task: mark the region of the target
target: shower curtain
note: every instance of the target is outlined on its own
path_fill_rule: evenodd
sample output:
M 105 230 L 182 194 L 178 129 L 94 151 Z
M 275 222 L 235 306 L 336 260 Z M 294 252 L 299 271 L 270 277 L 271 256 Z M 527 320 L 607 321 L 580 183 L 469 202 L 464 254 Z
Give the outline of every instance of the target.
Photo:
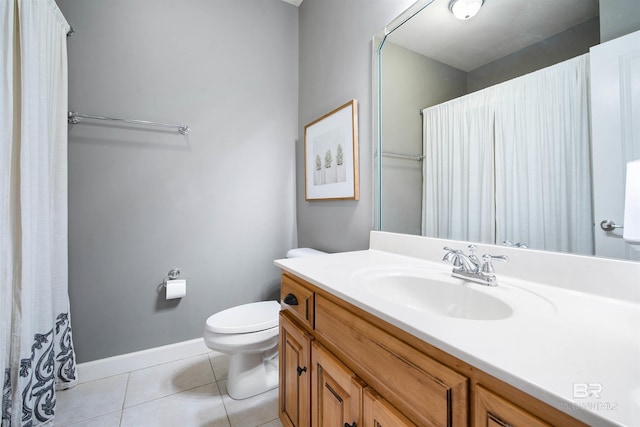
M 594 255 L 594 244 L 592 206 L 590 112 L 588 72 L 589 68 L 589 55 L 585 54 L 525 76 L 497 87 L 495 124 L 496 164 L 496 241 L 526 242 L 530 248 Z
M 481 91 L 423 110 L 423 154 L 423 215 L 422 230 L 424 236 L 479 242 L 493 242 L 495 235 L 494 172 L 493 160 L 495 156 L 493 143 L 494 133 L 493 119 L 495 112 L 490 93 L 486 91 Z
M 539 249 L 587 254 L 593 254 L 593 243 L 590 144 L 590 113 L 588 85 L 589 55 L 581 56 L 483 90 L 423 110 L 424 177 L 423 184 L 423 235 L 487 243 L 518 242 Z
M 2 427 L 50 425 L 55 415 L 56 390 L 73 386 L 77 380 L 69 314 L 67 252 L 67 71 L 66 36 L 69 26 L 53 0 L 8 0 L 0 2 L 0 222 L 0 364 L 3 374 L 2 405 Z

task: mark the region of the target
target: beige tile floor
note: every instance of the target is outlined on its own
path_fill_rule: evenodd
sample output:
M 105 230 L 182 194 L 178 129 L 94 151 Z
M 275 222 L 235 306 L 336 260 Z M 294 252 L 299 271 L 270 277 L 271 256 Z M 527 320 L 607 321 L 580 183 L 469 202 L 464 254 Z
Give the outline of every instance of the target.
M 204 427 L 283 427 L 278 419 L 277 400 L 277 389 L 248 399 L 237 401 L 230 398 L 226 392 L 228 356 L 213 352 L 205 354 L 78 385 L 74 388 L 56 393 L 57 399 L 55 426 L 62 427 Z

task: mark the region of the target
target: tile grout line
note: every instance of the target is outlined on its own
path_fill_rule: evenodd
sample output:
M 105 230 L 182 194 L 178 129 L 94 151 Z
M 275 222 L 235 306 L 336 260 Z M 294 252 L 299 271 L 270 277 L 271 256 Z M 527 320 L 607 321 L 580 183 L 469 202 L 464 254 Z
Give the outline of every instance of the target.
M 172 396 L 198 388 L 212 384 L 216 382 L 215 373 L 211 364 L 211 360 L 204 354 L 200 354 L 188 358 L 176 359 L 176 361 L 180 361 L 188 359 L 195 359 L 205 357 L 209 362 L 209 366 L 212 372 L 212 381 L 192 386 L 188 388 L 184 389 L 177 389 L 170 393 L 165 395 L 157 396 L 151 399 L 138 402 L 127 406 L 127 398 L 129 391 L 129 381 L 132 373 L 141 371 L 143 370 L 157 368 L 158 366 L 167 365 L 173 363 L 174 361 L 165 363 L 160 365 L 153 366 L 153 367 L 134 370 L 129 372 L 127 387 L 127 394 L 123 403 L 123 410 L 124 410 L 139 406 L 149 402 L 155 401 L 163 398 Z
M 140 406 L 152 402 L 183 393 L 213 384 L 217 386 L 217 382 L 215 381 L 191 387 L 187 389 L 180 390 L 166 395 L 156 397 L 152 399 L 137 403 L 133 405 L 129 406 L 123 407 L 122 411 Z M 219 396 L 222 397 L 222 395 Z
M 127 373 L 131 373 L 159 367 L 165 365 L 186 360 L 189 359 L 201 357 L 205 356 L 211 361 L 209 355 L 210 351 L 205 353 L 200 353 L 177 358 L 178 359 L 162 362 L 161 362 L 146 366 L 137 368 L 127 372 Z M 111 375 L 114 376 L 116 375 Z
M 211 369 L 213 373 L 214 378 L 214 382 L 219 394 L 221 403 L 222 403 L 225 413 L 225 415 L 228 421 L 228 426 L 233 427 L 227 406 L 225 404 L 222 392 L 222 390 L 219 383 L 224 380 L 221 380 L 223 379 L 218 380 L 218 377 L 215 371 L 213 359 L 209 353 L 208 357 Z
M 126 399 L 129 392 L 129 385 L 131 377 L 131 372 L 128 372 L 127 375 L 127 382 L 125 388 L 125 392 L 123 398 L 122 404 L 121 406 L 121 410 L 124 410 L 125 408 Z
M 127 381 L 125 389 L 125 393 L 123 399 L 120 412 L 120 419 L 118 425 L 119 426 L 121 426 L 124 415 L 125 406 L 126 400 L 129 390 L 129 385 L 131 377 L 131 372 L 127 372 Z
M 229 414 L 229 410 L 227 409 L 227 405 L 225 404 L 225 400 L 223 396 L 222 389 L 219 383 L 223 380 L 220 381 L 216 381 L 216 386 L 218 390 L 220 396 L 221 402 L 225 411 L 225 414 L 227 418 L 229 426 L 234 427 L 232 423 L 231 418 Z M 226 383 L 225 385 L 225 392 L 226 390 Z M 228 396 L 228 392 L 227 390 L 227 394 Z
M 188 357 L 191 358 L 198 358 L 205 356 L 209 363 L 208 365 L 212 374 L 212 381 L 185 389 L 181 390 L 143 402 L 140 402 L 134 405 L 127 406 L 126 402 L 128 397 L 133 391 L 129 389 L 133 384 L 132 373 L 142 369 L 136 369 L 119 375 L 127 375 L 122 399 L 120 409 L 110 412 L 115 420 L 115 416 L 114 412 L 118 411 L 119 419 L 116 425 L 122 427 L 124 420 L 124 410 L 131 409 L 155 401 L 180 394 L 185 393 L 198 388 L 211 385 L 215 387 L 227 420 L 229 427 L 234 427 L 230 412 L 230 408 L 225 401 L 225 396 L 222 390 L 226 391 L 226 378 L 218 379 L 214 365 L 214 358 L 210 353 Z M 109 413 L 95 415 L 82 420 L 76 420 L 77 423 L 86 422 L 94 418 L 97 418 L 109 414 Z M 258 426 L 265 426 L 279 419 L 278 416 L 272 420 Z M 99 379 L 87 382 L 86 384 L 99 380 Z M 180 358 L 175 361 L 182 360 L 188 358 Z M 219 376 L 222 376 L 222 371 Z
M 208 353 L 207 357 L 209 361 L 209 364 L 211 368 L 213 374 L 214 380 L 214 382 L 216 382 L 218 381 L 213 364 L 213 361 L 210 355 Z

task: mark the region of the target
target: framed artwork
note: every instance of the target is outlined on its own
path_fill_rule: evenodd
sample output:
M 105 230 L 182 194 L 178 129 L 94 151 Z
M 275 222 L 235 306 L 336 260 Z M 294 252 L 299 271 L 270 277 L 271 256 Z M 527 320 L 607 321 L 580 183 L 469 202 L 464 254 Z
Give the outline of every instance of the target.
M 359 200 L 359 193 L 357 101 L 354 99 L 305 126 L 304 136 L 305 178 L 305 200 L 309 201 L 318 200 Z

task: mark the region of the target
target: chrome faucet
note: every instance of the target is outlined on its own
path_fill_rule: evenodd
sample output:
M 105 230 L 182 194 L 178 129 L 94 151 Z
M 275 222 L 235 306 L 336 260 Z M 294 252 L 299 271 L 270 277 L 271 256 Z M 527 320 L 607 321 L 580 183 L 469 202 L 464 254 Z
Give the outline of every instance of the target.
M 515 243 L 510 242 L 509 240 L 505 240 L 502 244 L 505 246 L 511 247 L 524 248 L 528 248 L 528 246 L 524 243 L 519 242 Z
M 505 262 L 509 260 L 507 256 L 495 256 L 488 254 L 483 255 L 481 261 L 475 254 L 477 247 L 474 245 L 469 245 L 468 247 L 470 254 L 466 255 L 462 250 L 443 247 L 447 252 L 442 260 L 453 264 L 452 276 L 489 286 L 497 286 L 495 271 L 493 265 L 493 260 Z

